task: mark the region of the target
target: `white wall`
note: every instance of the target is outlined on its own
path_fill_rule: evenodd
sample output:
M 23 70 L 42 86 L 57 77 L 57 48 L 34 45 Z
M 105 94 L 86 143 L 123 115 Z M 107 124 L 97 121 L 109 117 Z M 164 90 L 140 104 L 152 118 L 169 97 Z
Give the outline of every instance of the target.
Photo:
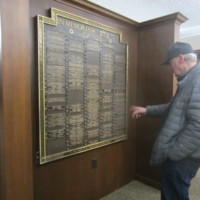
M 181 43 L 182 42 L 186 42 L 190 44 L 192 45 L 190 46 L 192 46 L 194 50 L 200 50 L 200 35 L 195 36 L 182 38 L 180 38 Z

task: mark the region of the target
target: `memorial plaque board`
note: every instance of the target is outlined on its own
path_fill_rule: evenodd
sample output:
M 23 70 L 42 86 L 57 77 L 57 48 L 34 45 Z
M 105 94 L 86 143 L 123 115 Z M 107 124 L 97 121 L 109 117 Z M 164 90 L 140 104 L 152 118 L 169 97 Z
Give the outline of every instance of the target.
M 39 163 L 42 164 L 97 148 L 127 139 L 127 86 L 128 62 L 127 64 L 128 45 L 122 39 L 122 33 L 113 28 L 51 7 L 51 18 L 43 16 L 37 16 L 38 30 L 38 77 L 39 115 Z

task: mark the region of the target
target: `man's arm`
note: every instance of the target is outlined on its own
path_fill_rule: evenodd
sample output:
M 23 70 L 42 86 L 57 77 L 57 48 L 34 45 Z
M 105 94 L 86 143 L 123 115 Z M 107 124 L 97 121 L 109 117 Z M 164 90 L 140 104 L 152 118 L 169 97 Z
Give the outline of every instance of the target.
M 149 106 L 145 107 L 147 108 L 147 116 L 155 117 L 159 117 L 161 118 L 165 116 L 167 112 L 169 107 L 169 102 L 168 104 L 164 104 L 158 105 Z
M 150 116 L 153 117 L 163 117 L 166 113 L 168 109 L 169 104 L 163 104 L 161 105 L 150 106 L 144 107 L 136 106 L 132 106 L 130 110 L 133 112 L 132 115 L 133 118 L 138 118 L 144 115 Z

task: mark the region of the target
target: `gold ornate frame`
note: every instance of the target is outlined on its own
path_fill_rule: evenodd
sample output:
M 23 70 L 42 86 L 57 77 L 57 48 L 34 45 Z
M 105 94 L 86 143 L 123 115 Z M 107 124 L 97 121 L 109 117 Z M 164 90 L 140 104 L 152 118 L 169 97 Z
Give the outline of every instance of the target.
M 93 21 L 58 9 L 54 8 L 51 8 L 51 18 L 46 17 L 38 15 L 37 17 L 38 35 L 38 86 L 39 108 L 39 163 L 42 164 L 73 155 L 84 152 L 101 147 L 127 139 L 127 131 L 128 127 L 127 123 L 128 115 L 128 58 L 128 46 L 122 39 L 122 33 L 114 28 Z M 83 26 L 93 27 L 103 31 L 108 34 L 112 34 L 119 37 L 119 44 L 125 45 L 125 77 L 125 98 L 123 102 L 126 105 L 121 105 L 125 107 L 124 118 L 125 123 L 124 130 L 123 134 L 117 135 L 112 134 L 113 136 L 106 139 L 102 140 L 92 143 L 85 143 L 84 145 L 76 147 L 70 149 L 70 148 L 54 153 L 47 153 L 47 142 L 48 138 L 47 127 L 47 107 L 46 103 L 48 99 L 46 92 L 46 80 L 47 82 L 46 71 L 47 60 L 45 53 L 46 44 L 45 35 L 45 28 L 47 25 L 57 27 L 58 23 L 58 19 L 59 17 L 79 23 L 83 24 Z M 113 115 L 116 114 L 113 110 Z

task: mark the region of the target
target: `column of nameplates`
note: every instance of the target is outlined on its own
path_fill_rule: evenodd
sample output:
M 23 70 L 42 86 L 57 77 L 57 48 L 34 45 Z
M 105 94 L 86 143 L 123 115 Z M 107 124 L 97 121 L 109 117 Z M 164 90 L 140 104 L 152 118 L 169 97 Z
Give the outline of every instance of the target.
M 95 143 L 99 141 L 99 125 L 100 127 L 99 120 L 100 100 L 100 78 L 99 80 L 100 72 L 99 66 L 100 64 L 100 49 L 101 49 L 100 45 L 100 41 L 92 38 L 93 39 L 87 39 L 86 42 L 86 49 L 85 53 L 86 57 L 86 89 L 85 94 L 86 120 L 86 128 L 87 144 L 91 144 Z
M 66 132 L 65 125 L 65 77 L 65 34 L 61 31 L 56 30 L 55 27 L 49 26 L 45 26 L 45 36 L 44 34 L 45 41 L 44 45 L 45 53 L 45 67 L 46 65 L 45 72 L 45 101 L 46 107 L 45 105 L 46 127 L 46 154 L 48 155 L 57 153 L 65 150 L 66 146 L 66 142 L 65 133 Z
M 65 103 L 66 101 L 65 108 L 65 125 L 66 129 L 64 130 L 66 130 L 65 134 L 66 138 L 66 150 L 67 152 L 70 148 L 69 139 L 69 113 L 68 100 L 68 96 L 69 86 L 70 88 L 69 83 L 69 67 L 68 69 L 69 63 L 69 53 L 68 55 L 69 49 L 69 36 L 67 31 L 66 33 L 65 50 Z
M 76 31 L 77 30 L 70 29 L 69 32 L 69 46 L 68 59 L 69 57 L 68 68 L 69 78 L 68 80 L 69 88 L 67 92 L 68 98 L 68 111 L 69 109 L 68 116 L 69 123 L 68 126 L 68 140 L 70 148 L 71 149 L 75 149 L 85 144 L 84 129 L 84 64 L 84 38 L 79 35 Z
M 105 140 L 109 139 L 113 137 L 113 89 L 113 69 L 114 65 L 113 61 L 114 49 L 112 44 L 107 42 L 107 39 L 104 38 L 104 41 L 102 45 L 102 61 L 101 80 L 101 87 L 103 99 L 101 111 L 101 140 Z
M 114 78 L 114 108 L 115 116 L 114 120 L 115 126 L 115 136 L 118 137 L 125 135 L 126 123 L 125 124 L 126 118 L 126 46 L 122 44 L 116 44 L 115 55 L 115 59 Z

